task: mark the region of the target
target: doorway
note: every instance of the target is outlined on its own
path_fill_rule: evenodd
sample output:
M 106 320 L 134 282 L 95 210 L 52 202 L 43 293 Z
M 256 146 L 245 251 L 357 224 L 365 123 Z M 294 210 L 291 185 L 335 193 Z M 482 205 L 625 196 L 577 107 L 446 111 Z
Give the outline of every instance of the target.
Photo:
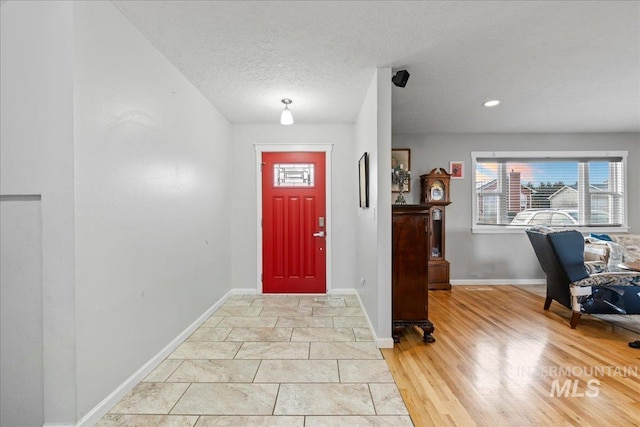
M 264 293 L 325 293 L 327 288 L 326 284 L 327 250 L 326 183 L 325 152 L 263 152 L 261 166 L 262 188 L 262 288 Z

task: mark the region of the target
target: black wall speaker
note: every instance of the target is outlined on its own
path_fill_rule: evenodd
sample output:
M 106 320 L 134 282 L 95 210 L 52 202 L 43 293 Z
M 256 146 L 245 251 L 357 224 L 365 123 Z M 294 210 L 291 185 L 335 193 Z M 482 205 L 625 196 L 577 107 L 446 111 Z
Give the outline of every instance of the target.
M 405 87 L 410 76 L 409 72 L 406 70 L 400 70 L 393 76 L 392 81 L 396 86 L 401 87 Z

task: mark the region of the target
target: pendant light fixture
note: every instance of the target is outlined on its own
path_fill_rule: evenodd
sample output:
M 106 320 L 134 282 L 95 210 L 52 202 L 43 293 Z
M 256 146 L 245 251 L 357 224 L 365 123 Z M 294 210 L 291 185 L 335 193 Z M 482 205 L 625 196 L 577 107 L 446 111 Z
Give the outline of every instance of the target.
M 285 104 L 285 108 L 282 112 L 280 122 L 283 125 L 290 125 L 294 123 L 293 117 L 291 112 L 288 107 L 288 105 L 292 103 L 291 99 L 286 98 L 281 100 L 282 103 Z

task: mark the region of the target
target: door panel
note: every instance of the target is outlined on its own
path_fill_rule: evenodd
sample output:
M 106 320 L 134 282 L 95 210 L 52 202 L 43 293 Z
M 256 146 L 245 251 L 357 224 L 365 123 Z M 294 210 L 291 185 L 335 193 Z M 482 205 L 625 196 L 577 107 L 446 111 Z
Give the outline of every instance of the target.
M 325 210 L 325 153 L 263 153 L 262 184 L 263 242 L 263 293 L 326 293 L 326 230 L 324 226 Z

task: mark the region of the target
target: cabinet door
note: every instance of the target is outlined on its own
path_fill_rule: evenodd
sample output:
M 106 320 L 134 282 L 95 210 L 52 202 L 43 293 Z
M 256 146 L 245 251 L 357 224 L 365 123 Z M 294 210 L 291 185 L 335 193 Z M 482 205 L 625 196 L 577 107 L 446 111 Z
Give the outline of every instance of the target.
M 428 214 L 393 214 L 393 270 L 392 275 L 393 321 L 411 321 L 427 319 L 428 259 L 427 249 L 428 245 L 427 238 Z

